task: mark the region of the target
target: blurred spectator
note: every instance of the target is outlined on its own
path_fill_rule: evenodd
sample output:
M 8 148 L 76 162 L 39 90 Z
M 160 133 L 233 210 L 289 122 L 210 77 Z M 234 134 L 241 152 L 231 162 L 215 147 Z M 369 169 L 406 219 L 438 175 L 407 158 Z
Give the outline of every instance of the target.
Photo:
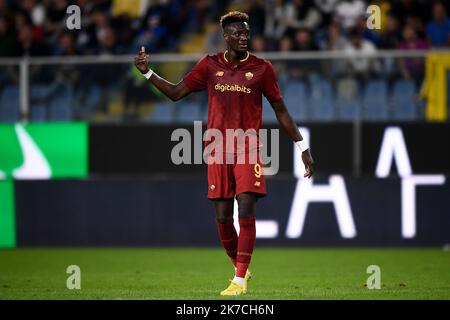
M 424 23 L 423 23 L 421 18 L 416 16 L 408 16 L 405 21 L 407 21 L 401 26 L 409 25 L 414 28 L 414 30 L 421 36 L 419 37 L 424 37 L 426 36 L 425 32 L 425 28 Z
M 24 12 L 20 11 L 15 14 L 15 26 L 18 31 L 23 27 L 31 27 L 32 29 L 32 22 L 28 14 Z
M 54 67 L 57 69 L 57 77 L 61 83 L 67 86 L 71 86 L 75 84 L 79 79 L 80 69 L 78 65 L 72 64 L 62 64 Z M 79 53 L 76 47 L 75 35 L 71 32 L 66 31 L 62 34 L 59 39 L 59 44 L 57 49 L 55 53 L 60 56 L 68 57 L 77 55 Z
M 367 40 L 373 44 L 377 47 L 381 46 L 382 39 L 381 37 L 381 33 L 377 31 L 379 30 L 374 30 L 367 28 L 367 21 L 365 17 L 360 17 L 357 21 L 355 26 L 354 28 L 358 30 L 364 39 Z
M 285 21 L 286 17 L 286 11 L 285 0 L 268 0 L 266 3 L 266 23 L 265 36 L 271 39 L 277 40 L 282 37 L 286 29 L 286 25 Z
M 391 13 L 393 15 L 398 19 L 401 25 L 405 25 L 408 21 L 406 20 L 418 20 L 422 22 L 422 23 L 428 20 L 429 16 L 428 12 L 425 8 L 419 1 L 415 0 L 399 0 L 397 1 L 393 1 L 393 5 Z
M 297 66 L 296 62 L 291 60 L 286 61 L 274 61 L 274 66 L 277 72 L 278 80 L 281 85 L 285 84 L 292 77 L 291 72 L 294 71 Z M 287 36 L 283 36 L 278 42 L 278 50 L 283 53 L 292 51 L 293 47 L 293 42 L 291 38 Z
M 81 12 L 83 13 L 81 17 L 81 30 L 76 31 L 78 36 L 76 40 L 77 46 L 83 54 L 93 54 L 93 50 L 89 50 L 89 46 L 94 42 L 92 33 L 93 25 L 92 19 L 94 6 L 92 2 L 88 2 L 88 0 L 77 0 L 77 4 L 80 8 Z
M 254 35 L 256 36 L 252 36 L 250 46 L 251 47 L 251 51 L 256 52 L 263 52 L 267 51 L 267 43 L 265 38 L 261 35 Z
M 415 30 L 412 26 L 408 25 L 404 27 L 402 34 L 403 38 L 403 42 L 399 44 L 398 48 L 404 50 L 425 50 L 430 48 L 429 44 L 423 39 L 419 38 Z
M 33 26 L 38 27 L 39 27 L 43 26 L 46 18 L 46 10 L 43 4 L 39 2 L 36 0 L 23 0 L 20 2 L 21 8 L 24 12 L 28 13 L 32 22 Z
M 37 43 L 43 43 L 45 40 L 45 32 L 44 25 L 46 14 L 45 7 L 40 3 L 35 0 L 24 0 L 20 2 L 21 8 L 21 12 L 26 15 L 30 25 L 32 26 L 33 38 Z
M 430 41 L 432 46 L 439 47 L 450 46 L 450 20 L 447 15 L 446 9 L 442 3 L 438 2 L 433 5 L 432 10 L 433 16 L 433 20 L 428 23 L 426 29 L 426 34 Z
M 185 26 L 187 22 L 189 10 L 188 2 L 184 0 L 173 0 L 166 3 L 167 9 L 167 14 L 170 18 L 167 25 L 168 29 L 168 33 L 175 39 L 179 39 L 185 31 Z M 219 16 L 222 14 L 220 12 Z M 214 21 L 217 22 L 218 20 Z
M 116 44 L 122 48 L 119 51 L 126 53 L 136 52 L 132 49 L 136 30 L 139 27 L 140 17 L 144 15 L 146 11 L 148 2 L 147 0 L 132 0 L 128 1 L 112 0 L 111 11 L 111 26 L 116 30 L 120 30 L 116 34 Z
M 53 78 L 51 84 L 51 88 L 48 96 L 58 95 L 60 91 L 66 88 L 75 88 L 79 85 L 80 75 L 82 68 L 75 64 L 60 64 L 54 65 L 45 66 L 45 73 L 50 73 Z M 73 33 L 69 32 L 64 32 L 59 38 L 59 42 L 58 47 L 55 54 L 68 57 L 76 55 L 78 53 L 76 49 L 75 42 L 75 37 Z
M 38 43 L 33 37 L 33 30 L 31 25 L 25 25 L 20 28 L 18 33 L 19 51 L 19 56 L 42 56 L 49 55 L 49 52 L 44 44 Z
M 140 28 L 135 39 L 134 44 L 133 51 L 136 52 L 140 49 L 141 46 L 145 46 L 148 52 L 158 52 L 163 45 L 163 42 L 167 36 L 167 28 L 164 22 L 169 18 L 166 15 L 165 7 L 153 1 L 150 5 L 144 17 Z
M 215 22 L 220 20 L 220 17 L 216 17 L 213 22 L 208 25 L 207 29 L 207 33 L 205 45 L 205 52 L 207 53 L 211 53 L 222 52 L 226 50 L 226 46 L 225 42 L 223 38 L 223 31 L 219 23 Z
M 316 51 L 319 49 L 313 40 L 311 31 L 305 28 L 299 28 L 295 34 L 294 39 L 294 45 L 293 50 L 298 51 Z M 291 75 L 295 78 L 308 79 L 311 74 L 319 71 L 320 61 L 316 60 L 299 60 L 292 68 Z
M 305 28 L 300 28 L 295 32 L 294 41 L 294 48 L 292 48 L 296 51 L 314 51 L 319 50 L 317 46 L 314 42 L 311 31 Z
M 210 7 L 211 17 L 221 16 L 224 12 L 228 11 L 227 8 L 229 8 L 230 2 L 232 0 L 222 0 L 220 1 L 210 1 Z M 167 0 L 162 0 L 165 1 L 167 2 Z M 217 21 L 219 20 L 214 20 Z
M 205 31 L 204 28 L 205 24 L 207 21 L 209 10 L 209 0 L 193 0 L 191 1 L 187 1 L 188 5 L 187 12 L 187 18 L 185 21 L 185 25 L 183 29 L 182 28 L 183 33 L 196 34 Z
M 343 50 L 345 47 L 347 43 L 345 36 L 341 33 L 341 30 L 338 24 L 334 22 L 335 23 L 332 23 L 328 26 L 326 38 L 318 45 L 320 45 L 320 49 L 325 50 Z
M 76 45 L 75 38 L 74 34 L 69 32 L 65 32 L 60 37 L 58 46 L 55 52 L 56 55 L 63 56 L 70 56 L 79 54 L 78 50 L 76 49 Z
M 314 0 L 315 6 L 319 9 L 322 14 L 322 18 L 323 18 L 322 22 L 322 26 L 328 26 L 332 21 L 333 15 L 336 7 L 340 1 L 341 0 Z
M 102 56 L 119 54 L 123 54 L 124 53 L 124 49 L 117 44 L 117 39 L 115 31 L 110 27 L 106 27 L 108 28 L 105 28 L 100 36 L 100 41 L 99 48 L 97 54 L 101 55 Z
M 243 0 L 242 11 L 246 12 L 250 16 L 249 23 L 251 31 L 251 35 L 263 35 L 265 30 L 266 17 L 266 13 L 265 9 L 260 0 Z
M 388 16 L 387 18 L 385 30 L 386 31 L 381 34 L 381 39 L 380 48 L 385 49 L 397 49 L 398 46 L 401 40 L 401 33 L 400 29 L 399 20 L 394 16 Z
M 320 44 L 320 48 L 323 50 L 343 50 L 346 48 L 347 42 L 346 38 L 344 37 L 338 24 L 334 22 L 329 25 L 326 38 Z M 327 76 L 331 78 L 335 76 L 339 76 L 344 74 L 346 65 L 342 59 L 331 59 L 322 61 L 322 69 Z
M 320 24 L 322 20 L 321 13 L 316 9 L 312 0 L 292 0 L 292 2 L 286 4 L 286 19 L 285 17 L 286 24 L 286 28 L 288 33 L 292 33 L 296 30 L 300 28 L 306 28 L 312 30 L 316 29 Z
M 19 50 L 17 40 L 16 29 L 14 17 L 12 13 L 7 9 L 5 0 L 0 0 L 0 57 L 7 57 L 16 56 L 19 54 Z
M 413 79 L 418 86 L 422 80 L 424 76 L 424 59 L 420 57 L 418 58 L 405 58 L 399 59 L 400 70 L 404 79 Z M 412 26 L 405 26 L 403 30 L 403 41 L 398 48 L 402 50 L 426 50 L 430 48 L 429 44 L 424 39 L 420 39 Z
M 348 29 L 356 26 L 356 25 L 360 18 L 365 16 L 367 6 L 365 2 L 361 0 L 343 0 L 345 1 L 340 1 L 335 10 L 335 18 L 341 25 L 344 29 Z
M 134 53 L 143 45 L 151 52 L 177 51 L 192 39 L 192 34 L 199 34 L 198 39 L 205 39 L 205 51 L 212 52 L 223 50 L 222 31 L 218 23 L 220 16 L 229 10 L 238 9 L 246 11 L 250 16 L 251 35 L 265 35 L 265 51 L 276 50 L 283 43 L 287 44 L 287 40 L 279 41 L 285 36 L 289 36 L 294 43 L 292 50 L 313 49 L 317 43 L 322 51 L 341 47 L 343 37 L 348 38 L 348 30 L 357 26 L 363 38 L 375 44 L 376 48 L 389 49 L 398 48 L 400 34 L 405 25 L 413 26 L 418 38 L 428 39 L 434 47 L 450 47 L 450 24 L 448 16 L 450 2 L 417 0 L 237 0 L 216 1 L 206 0 L 20 0 L 0 0 L 0 56 L 20 56 L 24 52 L 23 48 L 25 44 L 27 54 L 39 55 L 46 50 L 47 54 L 59 55 L 61 48 L 60 36 L 66 31 L 67 6 L 73 4 L 81 6 L 81 30 L 73 30 L 76 54 L 85 55 L 96 54 L 105 48 L 101 43 L 106 30 L 113 30 L 115 47 L 106 50 L 114 54 L 125 53 Z M 366 9 L 368 4 L 378 5 L 381 9 L 381 30 L 367 30 L 366 25 Z M 296 37 L 298 29 L 309 29 L 312 42 L 306 45 Z M 337 23 L 342 31 L 337 39 L 330 38 L 330 32 L 335 32 L 333 23 Z M 31 26 L 31 42 L 26 39 Z
M 115 87 L 126 81 L 122 78 L 118 78 L 116 75 L 125 74 L 126 65 L 112 63 L 110 64 L 101 64 L 97 66 L 93 78 L 94 83 L 99 87 L 101 92 L 100 105 L 100 109 L 106 112 L 108 109 L 110 99 Z M 97 54 L 104 57 L 110 56 L 123 53 L 121 47 L 116 45 L 117 39 L 114 30 L 110 27 L 106 27 L 102 33 L 99 40 L 100 41 Z
M 292 50 L 293 50 L 294 44 L 293 46 L 293 42 L 290 37 L 286 36 L 283 36 L 279 41 L 279 46 L 278 44 L 279 50 L 279 51 L 284 52 L 288 52 Z
M 77 43 L 80 47 L 83 53 L 92 55 L 96 53 L 100 45 L 100 39 L 105 29 L 110 27 L 110 20 L 108 15 L 100 9 L 95 7 L 90 9 L 91 11 L 89 20 L 83 21 L 87 24 L 82 26 L 81 32 L 77 32 L 78 36 Z
M 70 4 L 68 0 L 49 0 L 45 2 L 46 6 L 46 23 L 45 27 L 48 35 L 52 39 L 48 39 L 55 44 L 56 44 L 60 35 L 65 28 L 65 22 L 66 12 L 67 8 Z
M 366 80 L 372 77 L 381 70 L 378 62 L 372 58 L 370 58 L 370 55 L 375 54 L 377 50 L 375 46 L 370 42 L 364 39 L 363 38 L 359 30 L 354 28 L 349 31 L 349 41 L 344 49 L 346 53 L 350 56 L 357 54 L 363 54 L 367 56 L 363 57 L 349 57 L 348 65 L 349 67 L 349 73 L 355 76 L 361 80 Z

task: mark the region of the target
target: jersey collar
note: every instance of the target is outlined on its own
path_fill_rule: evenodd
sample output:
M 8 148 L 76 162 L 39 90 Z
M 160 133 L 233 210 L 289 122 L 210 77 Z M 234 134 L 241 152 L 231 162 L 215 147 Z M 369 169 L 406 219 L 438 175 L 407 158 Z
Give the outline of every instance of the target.
M 246 54 L 245 58 L 240 60 L 239 59 L 239 63 L 243 63 L 247 61 L 249 59 L 250 55 L 249 51 L 247 51 Z M 227 49 L 223 54 L 223 58 L 226 63 L 230 63 L 230 61 L 226 58 L 226 54 L 228 51 Z

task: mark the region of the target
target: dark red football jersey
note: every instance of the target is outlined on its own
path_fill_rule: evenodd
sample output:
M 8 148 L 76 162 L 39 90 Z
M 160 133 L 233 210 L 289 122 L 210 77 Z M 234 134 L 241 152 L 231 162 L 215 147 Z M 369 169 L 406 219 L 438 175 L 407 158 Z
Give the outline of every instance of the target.
M 240 61 L 237 67 L 233 68 L 231 64 L 225 57 L 225 53 L 221 52 L 217 54 L 203 57 L 183 80 L 187 87 L 192 91 L 208 90 L 208 128 L 218 129 L 225 135 L 225 129 L 253 129 L 258 132 L 262 124 L 262 94 L 271 102 L 282 99 L 272 64 L 268 61 L 257 57 L 247 52 L 247 57 Z

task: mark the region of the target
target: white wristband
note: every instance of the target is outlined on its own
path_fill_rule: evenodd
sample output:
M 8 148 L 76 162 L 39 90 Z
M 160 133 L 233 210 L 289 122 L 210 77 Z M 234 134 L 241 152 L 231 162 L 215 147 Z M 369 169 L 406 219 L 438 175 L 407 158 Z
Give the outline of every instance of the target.
M 303 152 L 308 149 L 310 148 L 308 144 L 305 140 L 303 140 L 299 141 L 295 142 L 295 143 L 299 148 L 301 151 L 302 152 Z
M 149 69 L 150 70 L 146 73 L 142 75 L 148 80 L 152 75 L 153 73 L 153 70 Z

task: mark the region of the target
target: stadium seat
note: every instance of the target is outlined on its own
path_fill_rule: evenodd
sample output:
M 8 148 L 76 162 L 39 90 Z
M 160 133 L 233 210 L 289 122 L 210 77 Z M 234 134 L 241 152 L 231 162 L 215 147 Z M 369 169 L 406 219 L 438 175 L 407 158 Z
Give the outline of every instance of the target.
M 311 119 L 319 121 L 333 121 L 335 112 L 333 102 L 334 100 L 334 96 L 332 86 L 328 80 L 324 79 L 320 79 L 314 83 L 311 91 L 311 95 L 309 101 L 310 106 L 311 110 Z
M 47 120 L 47 112 L 48 106 L 47 104 L 48 86 L 42 85 L 34 85 L 31 87 L 30 98 L 30 120 L 34 122 L 42 122 Z
M 336 86 L 336 90 L 337 94 L 336 103 L 338 119 L 344 121 L 353 121 L 361 116 L 361 106 L 359 92 L 359 86 L 355 79 L 351 78 L 345 78 L 338 80 Z
M 30 120 L 33 122 L 45 122 L 47 119 L 47 106 L 43 104 L 35 104 L 31 109 Z
M 263 123 L 277 123 L 277 119 L 274 111 L 268 100 L 264 97 L 263 98 L 263 108 L 262 115 Z
M 37 98 L 40 98 L 45 99 L 47 96 L 49 91 L 49 87 L 46 85 L 37 84 L 31 86 L 31 91 L 30 91 L 32 102 Z
M 0 94 L 0 122 L 18 122 L 20 119 L 20 105 L 19 88 L 15 86 L 6 86 Z
M 149 122 L 154 123 L 170 123 L 174 122 L 175 118 L 174 116 L 175 114 L 175 107 L 173 103 L 169 102 L 161 102 L 156 104 L 151 115 L 149 119 Z
M 351 77 L 348 77 L 337 80 L 336 86 L 337 96 L 346 100 L 356 100 L 360 98 L 360 86 L 356 79 L 355 79 Z
M 394 85 L 391 99 L 392 103 L 392 113 L 393 119 L 398 120 L 413 120 L 417 119 L 417 104 L 415 100 L 415 86 L 413 82 L 408 80 L 398 80 Z
M 287 107 L 292 117 L 297 121 L 307 120 L 309 117 L 309 112 L 308 108 L 309 104 L 306 92 L 306 84 L 302 81 L 292 81 L 287 83 L 285 88 L 284 97 Z
M 201 119 L 206 125 L 208 118 L 208 106 L 207 102 L 202 104 L 201 103 L 200 109 Z
M 361 117 L 361 105 L 359 101 L 357 100 L 350 100 L 342 98 L 337 98 L 336 103 L 336 104 L 338 111 L 338 119 L 342 121 L 353 121 Z
M 371 120 L 375 121 L 380 120 L 387 120 L 389 115 L 389 106 L 386 81 L 382 80 L 370 80 L 367 84 L 364 91 L 363 102 L 364 109 L 363 116 L 363 120 Z
M 196 103 L 188 102 L 180 102 L 175 104 L 175 121 L 178 123 L 193 123 L 193 121 L 201 121 L 203 117 L 202 118 L 201 108 L 200 104 Z
M 59 90 L 56 94 L 51 97 L 49 104 L 49 115 L 48 120 L 53 121 L 68 121 L 72 120 L 73 116 L 73 101 L 74 93 L 72 89 L 68 88 L 64 88 Z
M 99 109 L 101 104 L 101 88 L 95 85 L 92 85 L 89 89 L 86 96 L 83 100 L 79 101 L 83 104 L 80 106 L 80 110 L 83 114 L 90 115 Z

